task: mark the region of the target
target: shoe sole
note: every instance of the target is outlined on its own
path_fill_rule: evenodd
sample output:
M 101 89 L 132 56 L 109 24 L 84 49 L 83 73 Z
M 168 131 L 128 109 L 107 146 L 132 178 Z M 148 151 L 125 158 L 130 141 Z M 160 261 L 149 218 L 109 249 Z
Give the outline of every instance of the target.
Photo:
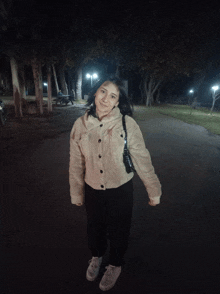
M 86 274 L 86 279 L 89 281 L 93 281 L 98 277 L 101 265 L 102 261 L 101 261 L 97 275 L 93 278 L 89 276 L 88 272 L 88 268 Z
M 86 279 L 89 281 L 93 281 L 98 277 L 99 273 L 99 272 L 96 274 L 98 275 L 93 278 L 92 278 L 88 275 L 88 271 L 86 274 Z
M 87 273 L 86 275 L 86 279 L 89 281 L 93 281 L 98 277 L 93 278 L 89 277 Z
M 116 283 L 120 278 L 121 272 L 121 271 L 120 269 L 119 275 L 114 284 L 113 285 L 105 286 L 104 286 L 101 284 L 102 280 L 99 285 L 100 290 L 104 291 L 108 291 L 114 287 Z

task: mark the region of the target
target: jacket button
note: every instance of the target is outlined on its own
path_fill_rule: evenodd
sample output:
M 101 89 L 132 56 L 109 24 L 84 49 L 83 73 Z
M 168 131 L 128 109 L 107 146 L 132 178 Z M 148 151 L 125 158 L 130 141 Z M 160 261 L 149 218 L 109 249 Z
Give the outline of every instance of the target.
M 102 127 L 104 125 L 102 124 L 99 126 Z
M 103 184 L 102 186 L 101 184 L 101 188 L 104 188 Z
M 101 155 L 99 155 L 99 158 L 101 158 Z
M 122 137 L 123 137 L 122 133 L 121 136 Z
M 101 171 L 100 169 L 100 173 L 103 173 L 102 169 Z
M 100 144 L 101 140 L 101 139 L 99 139 L 98 141 Z

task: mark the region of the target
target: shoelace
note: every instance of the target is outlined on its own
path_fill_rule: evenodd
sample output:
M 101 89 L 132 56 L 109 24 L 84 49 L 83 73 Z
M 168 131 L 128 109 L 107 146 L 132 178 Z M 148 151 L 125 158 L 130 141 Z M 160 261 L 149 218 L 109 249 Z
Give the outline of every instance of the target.
M 107 269 L 106 274 L 107 276 L 111 276 L 113 272 L 113 268 L 116 266 L 112 266 L 111 265 L 104 267 Z
M 97 264 L 91 266 L 97 268 L 99 265 L 99 261 L 98 264 Z M 88 264 L 89 264 L 93 261 L 91 260 L 93 259 L 89 260 Z

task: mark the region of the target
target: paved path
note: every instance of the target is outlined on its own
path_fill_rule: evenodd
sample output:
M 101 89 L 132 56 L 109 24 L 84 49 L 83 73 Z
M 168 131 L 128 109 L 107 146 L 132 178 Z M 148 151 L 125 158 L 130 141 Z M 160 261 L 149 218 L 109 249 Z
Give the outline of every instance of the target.
M 109 293 L 144 294 L 156 293 L 160 294 L 167 293 L 219 293 L 218 283 L 220 270 L 219 254 L 220 239 L 219 235 L 220 225 L 220 136 L 213 135 L 200 126 L 190 125 L 169 117 L 159 115 L 143 121 L 137 121 L 143 133 L 146 145 L 151 154 L 154 167 L 162 185 L 163 193 L 160 206 L 150 207 L 148 203 L 148 197 L 143 184 L 138 176 L 134 175 L 134 206 L 129 248 L 125 256 L 126 264 L 116 285 Z M 88 282 L 85 278 L 88 261 L 91 257 L 87 245 L 85 205 L 81 208 L 70 204 L 68 177 L 69 153 L 69 133 L 65 133 L 54 139 L 47 139 L 21 160 L 4 167 L 3 182 L 9 184 L 3 193 L 2 204 L 2 219 L 4 238 L 4 253 L 2 261 L 2 290 L 1 294 L 6 293 L 20 294 L 27 293 L 35 294 L 63 293 L 92 294 L 103 293 L 98 287 L 101 276 L 94 282 Z M 106 269 L 108 253 L 106 254 L 101 273 Z

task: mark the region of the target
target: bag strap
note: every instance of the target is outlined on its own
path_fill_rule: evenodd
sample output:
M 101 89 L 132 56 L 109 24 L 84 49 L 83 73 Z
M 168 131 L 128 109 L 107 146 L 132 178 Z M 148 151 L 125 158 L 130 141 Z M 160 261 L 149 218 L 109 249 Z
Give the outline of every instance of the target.
M 125 121 L 125 115 L 123 115 L 122 118 L 123 127 L 125 132 L 125 135 L 124 142 L 125 143 L 124 150 L 128 151 L 127 150 L 127 133 Z

